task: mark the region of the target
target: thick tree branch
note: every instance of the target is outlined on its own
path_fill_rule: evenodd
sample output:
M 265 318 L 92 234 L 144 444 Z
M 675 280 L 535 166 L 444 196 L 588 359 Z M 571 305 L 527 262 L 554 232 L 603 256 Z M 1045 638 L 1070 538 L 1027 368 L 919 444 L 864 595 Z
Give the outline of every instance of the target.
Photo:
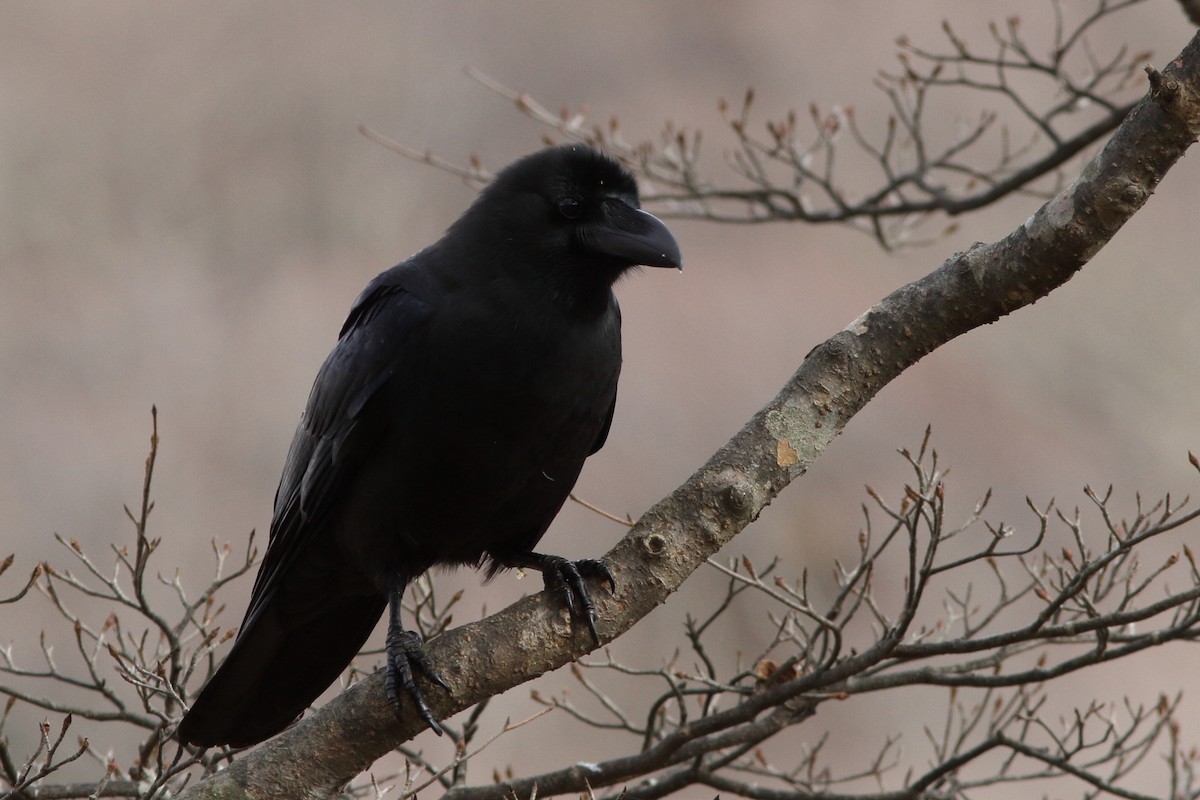
M 1076 181 L 1000 242 L 976 245 L 953 256 L 931 274 L 896 291 L 811 352 L 780 393 L 683 485 L 652 508 L 606 557 L 619 586 L 614 597 L 599 596 L 599 630 L 605 641 L 618 637 L 657 606 L 711 555 L 749 524 L 784 487 L 804 473 L 854 415 L 897 375 L 943 343 L 1033 302 L 1069 280 L 1147 200 L 1164 175 L 1200 134 L 1200 38 L 1199 34 L 1162 73 L 1151 73 L 1152 91 L 1131 111 L 1102 152 L 1088 163 Z M 384 699 L 381 673 L 354 686 L 290 730 L 232 763 L 225 771 L 188 789 L 180 797 L 327 797 L 385 753 L 423 728 L 416 714 L 398 724 Z M 454 690 L 451 696 L 431 687 L 427 691 L 437 716 L 449 715 L 567 663 L 593 649 L 586 633 L 541 594 L 523 599 L 489 618 L 451 630 L 428 643 L 428 652 Z

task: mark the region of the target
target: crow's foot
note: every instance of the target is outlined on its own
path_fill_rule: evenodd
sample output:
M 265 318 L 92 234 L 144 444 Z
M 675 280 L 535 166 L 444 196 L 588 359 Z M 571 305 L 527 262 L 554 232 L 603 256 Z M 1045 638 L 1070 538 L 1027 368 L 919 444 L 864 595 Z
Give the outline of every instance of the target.
M 398 719 L 403 720 L 402 707 L 398 686 L 409 696 L 423 721 L 438 735 L 442 735 L 442 729 L 434 717 L 422 691 L 413 678 L 417 670 L 427 678 L 450 693 L 450 687 L 436 670 L 424 651 L 421 641 L 415 632 L 390 628 L 386 640 L 386 690 L 388 701 Z
M 586 580 L 597 579 L 608 585 L 610 593 L 615 591 L 615 581 L 611 572 L 602 561 L 594 559 L 570 560 L 562 557 L 535 553 L 529 553 L 518 557 L 512 565 L 536 569 L 542 573 L 546 591 L 562 597 L 572 617 L 583 620 L 596 644 L 602 643 L 596 628 L 596 610 Z

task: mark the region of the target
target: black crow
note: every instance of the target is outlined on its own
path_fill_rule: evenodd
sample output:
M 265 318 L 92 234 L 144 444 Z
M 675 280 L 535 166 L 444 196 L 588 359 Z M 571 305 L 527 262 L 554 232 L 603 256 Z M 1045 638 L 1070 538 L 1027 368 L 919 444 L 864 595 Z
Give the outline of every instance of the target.
M 633 266 L 681 267 L 680 251 L 668 228 L 640 207 L 635 179 L 615 161 L 583 145 L 563 145 L 531 154 L 502 170 L 439 241 L 374 279 L 353 304 L 335 347 L 319 371 L 282 471 L 268 543 L 243 624 L 228 656 L 195 700 L 177 729 L 180 740 L 192 744 L 245 746 L 262 741 L 288 726 L 348 665 L 387 608 L 386 666 L 388 699 L 399 715 L 401 690 L 408 693 L 427 725 L 441 732 L 413 675 L 418 672 L 447 689 L 414 633 L 401 625 L 401 599 L 408 583 L 435 565 L 486 565 L 488 577 L 505 567 L 535 568 L 598 642 L 587 579 L 613 580 L 600 560 L 571 561 L 533 551 L 572 489 L 586 458 L 604 444 L 612 420 L 621 361 L 620 312 L 611 286 Z

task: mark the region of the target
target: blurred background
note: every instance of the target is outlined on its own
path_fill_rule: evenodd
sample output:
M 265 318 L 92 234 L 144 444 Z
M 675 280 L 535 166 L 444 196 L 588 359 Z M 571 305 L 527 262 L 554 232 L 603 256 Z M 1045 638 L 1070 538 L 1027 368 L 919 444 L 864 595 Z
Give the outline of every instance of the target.
M 15 552 L 16 567 L 0 581 L 0 597 L 11 593 L 39 560 L 70 563 L 54 532 L 76 539 L 105 564 L 109 543 L 133 541 L 121 505 L 138 503 L 154 403 L 162 436 L 150 533 L 163 539 L 156 567 L 194 592 L 208 583 L 214 540 L 242 549 L 251 528 L 265 534 L 282 461 L 313 378 L 357 292 L 372 276 L 434 240 L 472 199 L 474 190 L 446 173 L 405 160 L 358 134 L 358 124 L 461 163 L 474 153 L 492 170 L 540 146 L 542 129 L 463 73 L 466 64 L 555 108 L 587 104 L 599 123 L 616 114 L 626 139 L 655 139 L 665 120 L 703 129 L 710 172 L 729 183 L 721 155 L 734 147 L 716 106 L 754 86 L 762 116 L 848 102 L 879 120 L 886 101 L 871 83 L 879 69 L 893 69 L 896 36 L 943 49 L 942 18 L 982 46 L 989 16 L 1019 15 L 1032 40 L 1054 20 L 1045 2 L 884 4 L 804 3 L 654 4 L 202 2 L 74 4 L 11 0 L 0 6 L 0 482 L 0 557 Z M 989 486 L 996 494 L 989 517 L 1031 537 L 1036 528 L 1023 499 L 1085 505 L 1081 487 L 1111 485 L 1130 514 L 1135 494 L 1184 496 L 1197 486 L 1186 452 L 1200 449 L 1196 404 L 1200 310 L 1199 162 L 1194 154 L 1176 166 L 1142 212 L 1070 283 L 1041 302 L 938 350 L 886 388 L 800 480 L 721 556 L 781 557 L 780 574 L 829 582 L 834 558 L 853 558 L 866 483 L 895 498 L 909 473 L 896 448 L 917 446 L 928 423 L 948 478 L 952 506 L 964 516 Z M 868 238 L 842 227 L 671 224 L 685 255 L 684 273 L 646 272 L 621 283 L 626 365 L 608 447 L 588 462 L 576 492 L 609 512 L 637 516 L 681 482 L 775 393 L 808 351 L 893 289 L 932 270 L 955 250 L 1003 236 L 1026 219 L 1040 202 L 1018 196 L 970 217 L 933 243 L 886 255 Z M 907 729 L 912 762 L 927 760 L 914 715 L 946 696 L 914 693 L 881 706 L 864 698 L 830 708 L 780 740 L 785 751 L 833 731 L 826 751 L 844 765 Z M 474 773 L 477 783 L 509 764 L 519 774 L 620 754 L 629 742 L 595 738 L 563 714 L 554 714 L 493 744 Z M 1172 646 L 1053 688 L 1062 703 L 1130 698 L 1148 704 L 1194 680 L 1197 654 Z M 682 618 L 710 610 L 722 580 L 703 572 L 611 650 L 629 665 L 657 669 L 682 641 Z M 1094 51 L 1150 50 L 1161 68 L 1193 34 L 1175 3 L 1157 0 L 1128 11 L 1091 34 Z M 572 557 L 600 555 L 622 535 L 622 528 L 572 504 L 561 514 L 542 547 Z M 57 623 L 48 603 L 0 607 L 0 643 L 27 665 L 38 665 L 37 631 Z M 535 586 L 503 575 L 486 587 L 470 571 L 436 577 L 439 587 L 466 589 L 456 620 L 501 607 Z M 751 608 L 729 628 L 727 662 L 756 650 L 770 625 Z M 128 764 L 127 732 L 80 720 L 73 730 Z M 538 710 L 523 686 L 496 702 L 485 718 L 495 727 Z M 19 755 L 45 714 L 19 703 L 4 729 Z M 962 107 L 944 109 L 947 127 L 978 116 L 993 98 L 963 96 Z M 230 587 L 227 625 L 239 621 L 252 580 Z M 534 684 L 547 697 L 572 684 L 562 671 Z M 1196 743 L 1200 699 L 1193 696 L 1182 737 Z M 448 741 L 421 742 L 432 759 L 451 755 Z M 1067 14 L 1084 14 L 1092 5 L 1066 2 Z M 76 774 L 99 775 L 95 761 Z

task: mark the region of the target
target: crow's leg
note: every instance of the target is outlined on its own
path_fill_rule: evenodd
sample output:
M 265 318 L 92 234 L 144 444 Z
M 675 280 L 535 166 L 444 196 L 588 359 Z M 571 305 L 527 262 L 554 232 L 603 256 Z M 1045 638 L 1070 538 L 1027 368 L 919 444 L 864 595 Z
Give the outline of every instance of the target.
M 434 718 L 423 693 L 414 680 L 414 669 L 450 693 L 450 688 L 434 667 L 422 647 L 422 643 L 415 632 L 405 630 L 401 623 L 401 601 L 408 581 L 401 576 L 393 580 L 389 598 L 389 621 L 386 642 L 386 691 L 388 700 L 397 718 L 403 720 L 401 702 L 397 686 L 408 694 L 422 719 L 436 734 L 441 735 L 443 730 Z
M 506 556 L 502 562 L 504 566 L 536 569 L 542 573 L 546 590 L 563 597 L 572 617 L 582 618 L 597 645 L 602 644 L 595 625 L 596 613 L 594 604 L 586 583 L 586 579 L 598 579 L 608 584 L 610 592 L 615 592 L 615 581 L 608 567 L 601 560 L 589 559 L 574 561 L 562 557 L 531 552 Z

